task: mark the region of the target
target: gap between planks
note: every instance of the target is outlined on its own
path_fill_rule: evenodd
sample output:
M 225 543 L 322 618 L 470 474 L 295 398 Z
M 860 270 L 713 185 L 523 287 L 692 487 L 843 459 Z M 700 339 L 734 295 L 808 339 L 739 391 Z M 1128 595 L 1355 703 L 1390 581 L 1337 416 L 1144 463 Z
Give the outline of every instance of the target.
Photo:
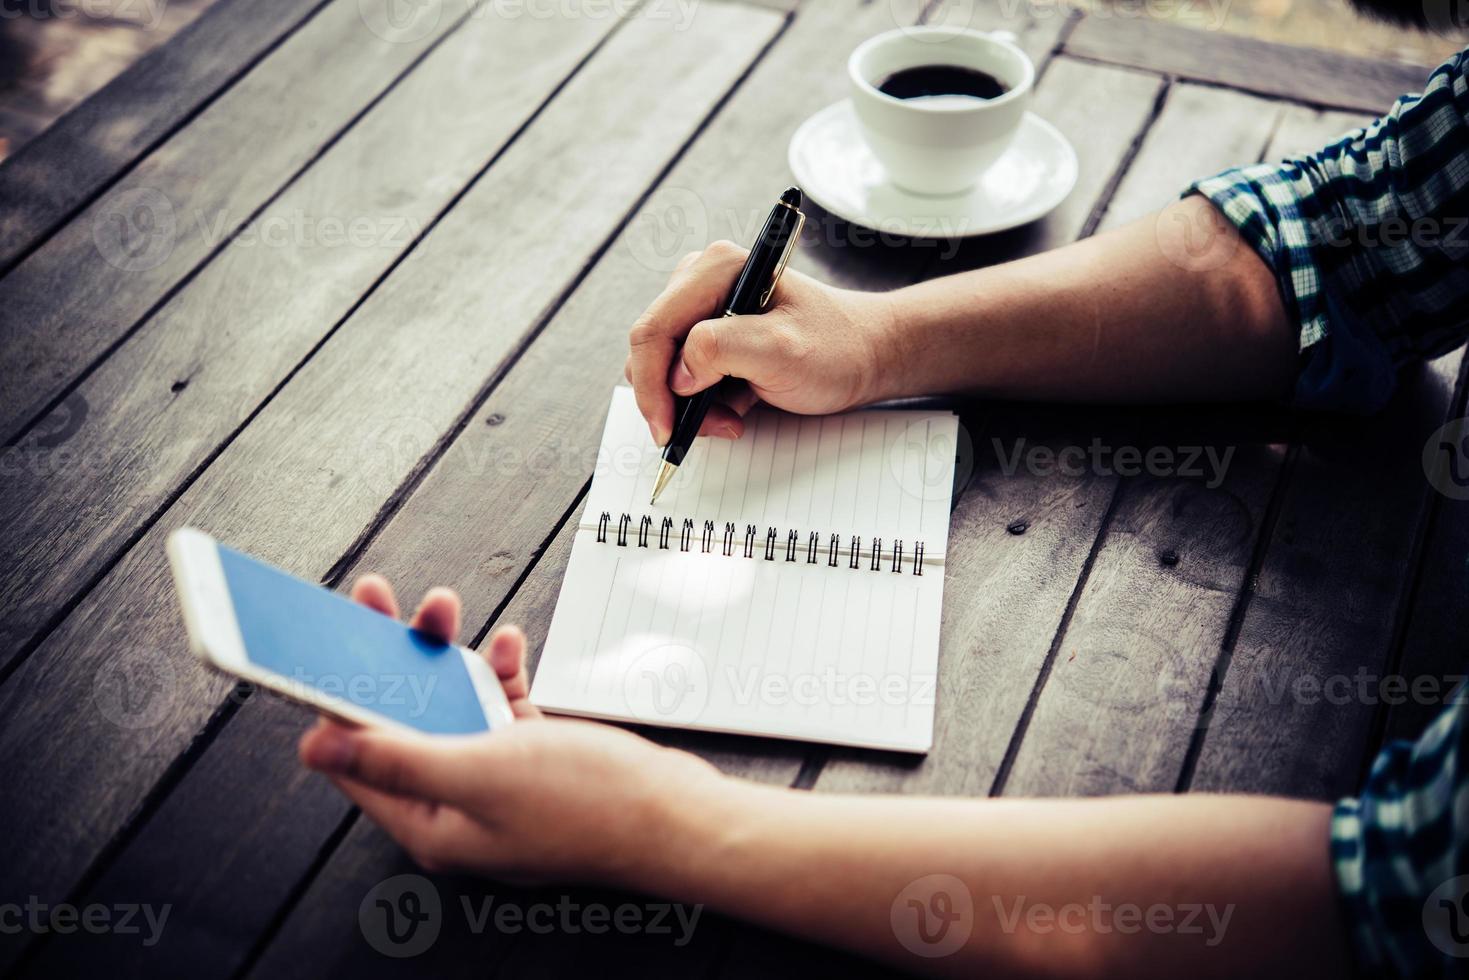
M 397 504 L 407 497 L 432 465 L 478 410 L 490 393 L 531 344 L 589 271 L 593 267 L 641 208 L 661 177 L 676 163 L 715 117 L 754 67 L 780 38 L 790 21 L 788 17 L 775 27 L 770 38 L 759 47 L 753 58 L 718 97 L 711 101 L 711 106 L 690 133 L 677 148 L 670 162 L 663 166 L 650 186 L 627 209 L 592 257 L 586 262 L 571 285 L 563 289 L 546 311 L 540 314 L 533 333 L 517 346 L 491 378 L 452 430 L 434 446 L 428 459 L 421 460 L 409 481 L 400 487 L 380 514 L 383 519 L 374 522 L 359 540 L 355 549 L 334 564 L 328 576 L 332 581 L 340 578 L 375 535 Z M 194 744 L 202 751 L 215 739 L 237 711 L 237 707 L 212 718 L 205 732 Z M 88 869 L 87 882 L 94 881 L 105 869 L 104 863 Z M 578 493 L 571 506 L 555 524 L 558 529 L 574 509 L 582 494 Z M 172 785 L 151 802 L 150 812 L 156 810 Z M 124 825 L 127 831 L 134 831 L 143 822 L 135 819 Z M 534 560 L 523 572 L 521 580 L 532 572 L 535 566 Z M 200 753 L 192 751 L 184 763 L 184 768 Z M 570 79 L 569 75 L 557 89 L 557 93 Z M 467 186 L 454 200 L 468 192 Z M 513 596 L 513 592 L 504 599 L 507 604 Z M 548 104 L 554 97 L 554 93 L 545 100 Z M 300 887 L 304 888 L 309 882 L 303 881 Z
M 163 123 L 156 137 L 128 151 L 128 155 L 112 172 L 95 177 L 85 190 L 75 193 L 67 203 L 58 205 L 54 214 L 27 222 L 23 216 L 16 220 L 33 226 L 17 230 L 26 240 L 0 251 L 0 280 L 137 166 L 140 162 L 178 133 L 330 4 L 334 0 L 319 0 L 266 44 L 227 73 L 216 88 L 174 118 Z M 167 51 L 156 48 L 69 111 L 0 165 L 0 190 L 4 190 L 12 179 L 23 182 L 27 170 L 51 171 L 44 158 L 54 153 L 53 146 L 77 139 L 70 130 L 99 125 L 99 120 L 125 113 L 129 92 L 140 75 L 145 75 L 179 53 L 177 48 Z M 241 9 L 250 7 L 250 0 L 217 0 L 213 6 L 166 44 L 192 49 L 199 37 Z M 251 19 L 266 18 L 266 13 L 256 9 Z M 68 175 L 86 182 L 85 176 Z M 227 4 L 233 4 L 235 10 L 225 10 Z

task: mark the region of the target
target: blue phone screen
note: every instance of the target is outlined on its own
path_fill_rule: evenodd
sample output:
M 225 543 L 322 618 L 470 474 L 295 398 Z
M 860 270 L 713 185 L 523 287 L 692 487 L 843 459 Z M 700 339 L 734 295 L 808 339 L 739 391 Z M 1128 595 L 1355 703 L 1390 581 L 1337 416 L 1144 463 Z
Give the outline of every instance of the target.
M 459 734 L 486 731 L 489 726 L 458 648 L 429 637 L 331 591 L 302 580 L 224 546 L 218 546 L 220 558 L 249 661 L 293 681 L 333 695 L 425 732 L 437 734 Z

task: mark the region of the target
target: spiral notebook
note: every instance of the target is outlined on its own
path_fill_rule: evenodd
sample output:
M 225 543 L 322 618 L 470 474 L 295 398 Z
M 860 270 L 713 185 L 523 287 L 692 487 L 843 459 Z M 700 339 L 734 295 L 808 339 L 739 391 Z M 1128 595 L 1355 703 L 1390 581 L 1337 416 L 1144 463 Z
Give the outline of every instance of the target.
M 917 752 L 927 751 L 932 740 L 942 595 L 958 418 L 943 411 L 868 410 L 827 417 L 798 416 L 764 408 L 753 410 L 740 440 L 700 439 L 655 506 L 648 503 L 660 459 L 629 388 L 614 389 L 595 472 L 530 698 L 546 710 L 597 718 Z

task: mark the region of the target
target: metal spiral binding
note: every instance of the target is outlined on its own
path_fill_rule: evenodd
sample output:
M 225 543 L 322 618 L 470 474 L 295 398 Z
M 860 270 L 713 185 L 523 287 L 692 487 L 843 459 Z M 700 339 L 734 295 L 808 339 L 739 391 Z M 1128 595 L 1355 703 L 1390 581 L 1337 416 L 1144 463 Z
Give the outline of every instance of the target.
M 903 573 L 906 559 L 912 575 L 923 576 L 925 545 L 920 541 L 913 542 L 911 554 L 906 553 L 903 540 L 895 540 L 887 550 L 881 538 L 873 538 L 867 556 L 867 568 L 872 571 L 880 571 L 886 557 L 891 573 Z M 652 548 L 653 517 L 645 514 L 639 519 L 635 540 L 631 545 L 633 515 L 624 513 L 618 518 L 615 537 L 616 547 Z M 674 518 L 663 516 L 656 537 L 656 550 L 673 550 Z M 766 530 L 761 558 L 766 561 L 776 561 L 780 553 L 778 529 L 771 525 Z M 684 518 L 680 524 L 677 549 L 682 552 L 690 552 L 696 528 L 692 518 Z M 800 532 L 792 527 L 786 531 L 784 562 L 799 562 Z M 734 557 L 736 545 L 736 524 L 725 521 L 720 550 L 725 557 Z M 758 530 L 756 524 L 746 524 L 741 553 L 744 558 L 755 559 Z M 860 536 L 851 535 L 848 551 L 848 569 L 861 569 L 863 560 L 863 545 Z M 807 564 L 816 564 L 820 561 L 821 533 L 812 530 L 807 537 L 805 559 Z M 702 553 L 710 553 L 714 548 L 716 529 L 714 521 L 705 519 L 698 544 Z M 839 534 L 829 533 L 826 549 L 826 566 L 837 568 L 842 548 Z M 596 526 L 596 542 L 607 543 L 610 539 L 611 513 L 603 511 Z

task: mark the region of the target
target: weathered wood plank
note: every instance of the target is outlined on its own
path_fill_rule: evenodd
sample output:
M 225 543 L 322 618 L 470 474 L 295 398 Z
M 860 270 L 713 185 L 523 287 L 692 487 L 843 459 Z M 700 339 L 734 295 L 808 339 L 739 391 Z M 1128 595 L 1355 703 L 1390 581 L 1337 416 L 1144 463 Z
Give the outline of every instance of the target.
M 1249 426 L 1213 425 L 1211 438 L 1167 441 L 1160 433 L 1179 432 L 1179 418 L 1171 422 L 1148 421 L 1133 430 L 1141 449 L 1169 448 L 1176 458 L 1184 441 L 1214 451 L 1199 462 L 1216 473 L 1228 455 L 1224 479 L 1211 489 L 1208 473 L 1200 480 L 1138 478 L 1130 482 L 1111 523 L 1006 780 L 1005 791 L 1013 795 L 1087 794 L 1131 790 L 1171 791 L 1175 786 L 1260 532 L 1272 489 L 1277 482 L 1283 447 L 1249 437 Z M 1276 107 L 1243 95 L 1178 84 L 1102 224 L 1125 222 L 1158 205 L 1188 179 L 1261 154 L 1271 159 L 1323 143 L 1349 117 L 1288 106 L 1275 126 Z M 1198 117 L 1212 120 L 1208 131 L 1197 130 Z M 1284 438 L 1290 427 L 1282 422 L 1273 438 Z
M 762 127 L 780 127 L 788 134 L 813 110 L 841 93 L 840 73 L 825 71 L 833 36 L 859 40 L 890 14 L 868 7 L 854 21 L 845 2 L 808 5 L 605 255 L 365 553 L 357 567 L 386 570 L 410 597 L 437 583 L 451 582 L 467 597 L 466 622 L 483 624 L 533 562 L 540 561 L 500 618 L 526 625 L 536 655 L 552 614 L 574 531 L 568 523 L 540 556 L 539 551 L 559 521 L 580 507 L 579 496 L 595 462 L 606 392 L 620 379 L 627 326 L 664 283 L 673 261 L 716 237 L 749 238 L 751 223 L 762 219 L 766 200 L 785 180 L 784 141 L 749 138 Z M 322 911 L 355 901 L 402 857 L 380 831 L 365 822 L 355 827 L 316 878 L 257 971 L 271 974 L 301 960 L 302 949 L 329 947 L 338 964 L 356 970 L 366 951 L 351 921 L 328 919 Z M 705 755 L 732 771 L 786 783 L 794 778 L 805 750 L 789 743 L 726 739 L 697 743 Z M 491 497 L 497 501 L 497 520 L 465 522 L 460 517 Z M 793 90 L 791 78 L 808 78 L 804 101 L 780 97 Z M 836 246 L 820 238 L 805 251 L 819 254 Z M 588 392 L 585 403 L 567 403 L 566 391 Z M 449 936 L 440 941 L 453 946 L 484 939 Z M 280 765 L 295 766 L 287 745 L 280 746 Z M 823 261 L 802 256 L 796 263 L 819 268 Z M 670 229 L 687 229 L 688 237 L 672 237 Z M 234 725 L 250 723 L 244 712 Z M 675 741 L 680 733 L 657 733 Z M 468 950 L 458 961 L 473 962 Z
M 1115 792 L 1168 792 L 1174 788 L 1245 576 L 1285 447 L 1212 443 L 1202 448 L 1216 455 L 1198 459 L 1199 479 L 1164 475 L 1128 479 L 1084 589 L 1069 622 L 1004 787 L 1008 795 L 1088 795 Z M 1149 452 L 1166 452 L 1176 466 L 1190 448 L 1139 428 L 1131 443 L 1145 460 Z
M 394 262 L 451 199 L 614 26 L 612 20 L 474 19 L 436 51 L 160 313 L 151 330 L 131 340 L 81 386 L 91 424 L 67 441 L 67 459 L 111 475 L 107 481 L 89 480 L 67 470 L 25 469 L 1 507 L 0 546 L 18 558 L 6 578 L 25 596 L 20 613 L 8 613 L 7 631 L 40 619 L 42 595 L 62 603 L 98 562 L 100 549 L 129 534 L 176 483 L 255 407 Z M 292 880 L 278 861 L 261 866 L 260 855 L 240 847 L 217 847 L 225 857 L 200 874 L 198 850 L 186 848 L 194 814 L 207 811 L 212 800 L 233 810 L 237 785 L 290 787 L 260 795 L 268 810 L 261 824 L 278 843 L 297 838 L 307 855 L 331 834 L 343 815 L 327 807 L 279 808 L 300 793 L 300 772 L 271 779 L 261 745 L 287 742 L 300 727 L 300 715 L 278 704 L 261 714 L 289 734 L 263 741 L 228 727 L 213 755 L 232 760 L 224 771 L 205 767 L 92 891 L 90 901 L 122 901 L 159 881 L 181 882 L 191 890 L 173 897 L 182 914 L 162 946 L 147 949 L 124 935 L 95 936 L 51 943 L 29 968 L 39 974 L 77 973 L 100 961 L 141 972 L 197 972 L 203 962 L 225 975 L 272 915 Z M 317 234 L 325 221 L 373 229 L 369 239 L 325 246 Z M 449 116 L 423 109 L 451 88 L 464 99 Z M 160 378 L 155 393 L 135 384 L 140 375 Z M 270 229 L 295 228 L 278 244 L 269 244 Z M 169 394 L 168 380 L 183 375 L 187 390 Z M 148 470 L 127 470 L 127 460 L 148 458 Z M 217 329 L 198 335 L 211 316 Z
M 1152 18 L 1107 18 L 1088 15 L 1069 35 L 1063 48 L 1067 53 L 1116 64 L 1145 68 L 1203 82 L 1215 83 L 1262 95 L 1324 106 L 1378 113 L 1385 112 L 1400 95 L 1421 90 L 1432 66 L 1412 66 L 1303 47 L 1295 47 L 1174 25 Z
M 1270 162 L 1321 149 L 1347 133 L 1371 121 L 1371 117 L 1360 113 L 1321 110 L 1299 105 L 1284 105 L 1277 131 L 1261 159 Z
M 1435 468 L 1425 470 L 1437 495 L 1430 495 L 1430 515 L 1421 564 L 1412 583 L 1412 600 L 1396 661 L 1389 664 L 1384 678 L 1403 678 L 1379 689 L 1378 723 L 1383 722 L 1385 740 L 1414 739 L 1448 706 L 1469 696 L 1469 687 L 1462 687 L 1468 670 L 1463 650 L 1463 639 L 1469 632 L 1469 513 L 1469 499 L 1449 468 L 1447 453 L 1462 450 L 1463 422 L 1464 380 L 1461 373 L 1449 429 L 1430 437 L 1423 449 L 1434 458 Z M 1461 475 L 1465 461 L 1460 453 L 1455 462 Z
M 1276 452 L 1260 443 L 1235 447 L 1217 444 L 1221 431 L 1232 441 L 1242 437 L 1241 428 L 1204 425 L 1214 432 L 1216 459 L 1231 451 L 1228 482 L 1213 489 L 1172 480 L 1137 482 L 1121 497 L 1084 591 L 1077 602 L 1019 751 L 1005 776 L 1004 791 L 1013 794 L 1100 792 L 1128 788 L 1173 788 L 1217 647 L 1209 642 L 1223 636 L 1238 587 L 1249 562 L 1252 524 L 1262 516 L 1275 473 Z M 1173 198 L 1189 178 L 1257 157 L 1275 125 L 1274 106 L 1234 93 L 1184 84 L 1175 85 L 1107 211 L 1102 228 L 1129 221 Z M 1159 420 L 1155 414 L 1130 421 L 1111 437 L 1141 448 L 1171 448 L 1178 463 L 1186 445 L 1203 445 L 1187 419 Z M 1154 721 L 1180 737 L 1149 739 L 1141 729 Z M 1276 140 L 1309 140 L 1312 136 L 1282 126 Z M 1157 708 L 1139 727 L 1131 712 Z M 1207 134 L 1196 130 L 1197 118 L 1216 120 Z
M 229 0 L 216 3 L 167 43 L 154 48 L 93 95 L 61 117 L 0 164 L 0 276 L 156 144 L 202 108 L 313 13 L 322 0 Z
M 36 430 L 7 452 L 7 492 L 0 500 L 0 552 L 9 556 L 0 589 L 0 676 L 116 558 L 157 513 L 401 257 L 611 28 L 611 19 L 475 18 L 437 50 L 293 184 L 92 374 Z
M 394 976 L 409 977 L 482 977 L 493 974 L 511 947 L 514 938 L 494 928 L 492 919 L 478 932 L 464 911 L 466 901 L 477 911 L 488 898 L 499 904 L 524 905 L 531 892 L 481 878 L 438 875 L 426 876 L 396 844 L 369 821 L 359 816 L 333 856 L 332 874 L 341 878 L 315 879 L 270 947 L 263 949 L 244 976 L 310 980 L 323 976 L 367 978 Z M 442 910 L 439 933 L 422 953 L 411 957 L 390 958 L 381 951 L 395 949 L 376 928 L 376 920 L 358 916 L 361 905 L 376 889 L 393 887 L 392 880 L 403 875 L 415 876 L 414 889 L 423 895 L 438 894 Z M 364 930 L 364 920 L 373 930 L 371 939 Z M 332 888 L 339 880 L 345 887 Z
M 1020 470 L 1008 474 L 1005 461 L 1022 432 L 1029 446 L 1059 448 L 1069 442 L 1073 413 L 1025 408 L 1023 424 L 1005 409 L 981 423 L 969 412 L 962 421 L 973 443 L 971 455 L 960 460 L 974 471 L 956 505 L 950 528 L 934 749 L 921 760 L 836 750 L 815 784 L 817 789 L 835 791 L 876 790 L 981 795 L 988 791 L 1100 526 L 1115 487 L 1094 474 L 1040 476 Z M 1039 110 L 1074 141 L 1086 181 L 1056 220 L 1077 235 L 1151 118 L 1162 82 L 1153 77 L 1062 58 L 1049 67 L 1038 93 Z M 1052 234 L 1041 229 L 1032 240 L 1048 245 Z
M 1364 757 L 1371 751 L 1371 715 L 1391 706 L 1388 730 L 1393 738 L 1414 738 L 1441 707 L 1452 683 L 1444 680 L 1462 672 L 1462 658 L 1444 653 L 1457 647 L 1445 641 L 1445 625 L 1457 619 L 1453 600 L 1463 582 L 1463 550 L 1453 552 L 1465 534 L 1454 516 L 1458 504 L 1443 500 L 1445 517 L 1440 538 L 1431 539 L 1413 621 L 1398 671 L 1409 685 L 1426 676 L 1423 696 L 1396 692 L 1392 661 L 1385 663 L 1384 630 L 1391 631 L 1394 599 L 1384 598 L 1388 605 L 1369 615 L 1372 625 L 1364 636 L 1347 627 L 1348 644 L 1338 651 L 1338 674 L 1352 674 L 1361 666 L 1377 679 L 1367 687 L 1369 704 L 1340 705 L 1343 727 L 1332 727 L 1323 721 L 1291 721 L 1291 731 L 1282 734 L 1268 771 L 1259 779 L 1250 771 L 1213 772 L 1224 748 L 1201 752 L 1195 774 L 1184 773 L 1196 788 L 1259 789 L 1327 796 L 1350 791 Z M 1313 684 L 1325 682 L 1325 676 L 1312 672 L 1332 659 L 1318 660 L 1291 672 L 1255 650 L 1228 663 L 1228 696 L 1221 696 L 1204 725 L 1220 724 L 1222 711 L 1243 711 L 1245 716 L 1224 724 L 1252 727 L 1259 734 L 1275 724 L 1282 713 L 1298 716 L 1307 705 L 1292 707 L 1290 686 L 1300 681 L 1305 698 L 1323 702 L 1325 695 L 1309 692 Z M 1360 115 L 1288 106 L 1264 159 L 1276 160 L 1315 149 L 1368 121 Z M 1299 515 L 1313 510 L 1308 495 L 1319 494 L 1324 502 L 1337 496 L 1337 479 L 1346 474 L 1351 463 L 1335 464 L 1325 474 L 1308 446 L 1301 451 L 1307 489 L 1296 491 L 1296 510 L 1282 513 L 1277 534 L 1285 542 L 1293 541 Z M 1386 423 L 1388 433 L 1411 429 L 1418 410 L 1430 418 L 1444 407 L 1433 406 L 1448 395 L 1439 388 L 1453 368 L 1451 359 L 1437 366 Z M 1371 560 L 1409 561 L 1410 518 L 1393 512 L 1388 529 L 1377 532 L 1362 547 L 1375 555 Z M 1273 646 L 1291 661 L 1315 619 L 1287 627 L 1274 618 L 1268 626 L 1253 626 L 1256 644 Z M 1411 508 L 1412 487 L 1395 485 L 1380 499 L 1391 508 Z M 1305 546 L 1310 555 L 1331 550 L 1343 543 L 1329 536 L 1328 527 L 1311 524 L 1321 537 Z M 1338 588 L 1350 595 L 1358 586 L 1348 579 L 1319 587 L 1330 611 L 1341 598 L 1330 591 Z M 1381 519 L 1375 509 L 1345 518 L 1372 527 Z M 1311 637 L 1307 650 L 1335 643 L 1344 636 L 1334 632 L 1326 639 Z M 1408 480 L 1406 465 L 1398 458 L 1390 480 Z M 1324 729 L 1347 740 L 1299 743 L 1298 738 L 1327 739 Z M 1340 556 L 1325 558 L 1324 566 L 1335 572 L 1343 561 Z M 1287 557 L 1278 559 L 1293 575 L 1307 568 L 1292 569 L 1287 545 Z M 1361 505 L 1383 486 L 1377 486 L 1356 502 Z M 1376 458 L 1369 447 L 1356 459 Z M 1383 585 L 1378 598 L 1390 596 L 1391 586 Z M 1390 575 L 1407 576 L 1406 563 Z M 1272 639 L 1263 629 L 1284 629 Z M 1407 536 L 1393 545 L 1389 540 L 1394 534 Z M 1243 697 L 1236 690 L 1242 686 L 1250 690 Z M 1328 435 L 1327 442 L 1349 437 Z M 1332 705 L 1320 705 L 1328 716 Z M 1205 734 L 1205 746 L 1216 736 Z M 1397 447 L 1393 454 L 1400 457 L 1404 447 Z M 1354 681 L 1350 691 L 1361 691 Z M 1248 676 L 1234 676 L 1237 669 Z
M 1238 442 L 1240 433 L 1196 441 L 1178 419 L 1149 413 L 1110 433 L 1075 440 L 1084 453 L 1102 447 L 1083 464 L 1123 487 L 1082 590 L 1078 596 L 1003 785 L 1007 795 L 1071 795 L 1173 789 L 1278 475 L 1283 448 Z M 1190 179 L 1259 158 L 1275 131 L 1280 106 L 1226 90 L 1176 83 L 1104 216 L 1102 228 L 1129 222 L 1172 201 Z M 1131 465 L 1118 453 L 1137 453 Z M 1126 464 L 1136 476 L 1117 476 Z
M 1113 182 L 1119 178 L 1119 164 L 1125 165 L 1149 124 L 1153 105 L 1140 100 L 1140 92 L 1151 92 L 1155 102 L 1164 92 L 1157 76 L 1123 69 L 1095 73 L 1078 60 L 1062 57 L 1047 66 L 1036 89 L 1033 111 L 1058 126 L 1077 151 L 1079 159 L 1078 183 L 1069 196 L 1045 218 L 1010 232 L 968 240 L 954 254 L 943 254 L 925 270 L 925 276 L 940 275 L 1042 252 L 1075 241 L 1095 222 L 1094 211 L 1108 200 Z M 1108 98 L 1120 99 L 1122 106 L 1118 113 L 1106 111 Z M 1071 88 L 1084 80 L 1087 90 Z M 1078 91 L 1086 91 L 1088 98 L 1078 98 Z
M 352 317 L 0 690 L 0 770 L 13 795 L 0 818 L 0 893 L 57 897 L 69 890 L 102 848 L 127 822 L 227 695 L 229 681 L 202 671 L 185 649 L 161 547 L 167 530 L 191 522 L 306 577 L 322 577 L 335 565 L 441 438 L 458 424 L 486 384 L 519 348 L 567 284 L 545 271 L 582 269 L 596 257 L 658 171 L 691 134 L 776 28 L 779 17 L 748 7 L 707 3 L 672 45 L 673 21 L 640 17 L 625 26 Z M 142 702 L 119 703 L 123 680 L 154 688 Z M 652 70 L 681 78 L 678 88 L 647 83 Z M 264 788 L 236 802 L 267 805 Z M 517 235 L 486 235 L 485 228 L 519 228 Z M 548 160 L 557 160 L 555 181 L 544 180 Z M 213 851 L 193 852 L 204 867 Z M 160 892 L 180 883 L 158 882 Z
M 8 444 L 18 431 L 134 326 L 257 209 L 315 157 L 455 23 L 450 17 L 436 18 L 430 30 L 393 34 L 362 14 L 374 5 L 338 0 L 310 20 L 184 128 L 169 139 L 0 280 L 0 391 L 0 435 Z M 439 12 L 436 6 L 419 8 L 421 18 Z
M 324 951 L 335 968 L 355 974 L 391 971 L 362 939 L 356 915 L 346 916 L 378 882 L 412 867 L 400 848 L 375 825 L 358 818 L 252 973 L 263 976 L 304 976 L 319 965 Z M 557 929 L 546 941 L 518 934 L 506 937 L 477 933 L 456 923 L 437 940 L 430 958 L 411 961 L 414 974 L 431 964 L 436 976 L 480 975 L 502 958 L 509 944 L 509 959 L 495 975 L 550 975 L 614 955 L 608 946 L 616 945 L 621 969 L 631 975 L 660 975 L 673 969 L 685 975 L 696 964 L 710 964 L 723 952 L 728 925 L 705 912 L 692 944 L 670 948 L 664 936 L 569 936 Z M 731 774 L 787 784 L 794 778 L 805 751 L 802 746 L 785 742 L 650 729 L 642 733 L 661 742 L 694 750 Z M 496 621 L 523 624 L 532 639 L 529 669 L 534 670 L 555 605 L 574 536 L 575 520 L 568 520 L 542 553 L 528 555 L 537 564 Z M 423 546 L 400 537 L 394 546 L 386 535 L 374 542 L 357 567 L 384 570 L 407 585 L 404 598 L 446 580 L 444 564 L 456 565 L 461 554 L 474 558 L 474 548 L 441 547 L 428 567 L 416 562 L 403 566 L 404 578 L 395 572 L 400 546 L 415 554 Z M 285 770 L 294 767 L 289 751 L 303 724 L 301 713 L 278 705 L 270 714 L 292 714 L 291 725 L 272 737 L 264 725 L 242 713 L 225 737 L 241 736 L 244 744 L 272 744 L 276 765 Z M 514 904 L 556 903 L 564 893 L 577 902 L 638 903 L 650 900 L 637 895 L 597 895 L 580 890 L 544 889 L 508 894 Z M 522 361 L 496 391 L 506 404 L 533 411 L 524 401 L 532 384 L 545 388 L 545 374 Z M 445 518 L 444 511 L 424 505 L 443 503 L 449 491 L 463 492 L 463 485 L 433 487 L 433 475 L 398 515 L 404 524 L 418 506 L 418 519 Z M 466 621 L 471 624 L 509 590 L 503 582 L 484 596 L 466 591 Z M 448 456 L 458 451 L 476 459 L 476 447 L 462 445 L 471 428 L 452 446 L 434 473 L 453 468 Z M 558 320 L 568 340 L 575 319 Z M 502 533 L 525 522 L 509 519 L 499 526 Z M 472 466 L 458 475 L 468 478 L 485 471 Z M 328 799 L 317 798 L 317 808 L 331 809 Z M 310 947 L 316 959 L 308 962 L 301 954 Z M 448 878 L 447 888 L 468 887 Z M 268 846 L 268 834 L 261 834 L 261 847 Z M 527 386 L 527 391 L 515 392 L 516 382 Z M 498 894 L 493 883 L 479 887 Z M 443 876 L 428 876 L 440 884 Z
M 6 655 L 27 643 L 35 627 L 71 599 L 82 578 L 110 559 L 118 541 L 133 531 L 261 400 L 391 263 L 604 31 L 607 24 L 581 19 L 564 25 L 521 17 L 483 40 L 484 19 L 475 19 L 474 41 L 452 40 L 270 207 L 83 385 L 35 434 L 8 453 L 14 480 L 0 509 L 5 515 L 0 540 L 13 560 L 6 578 L 4 644 Z M 462 92 L 467 103 L 446 126 L 444 114 L 422 111 L 446 88 Z M 156 385 L 138 385 L 139 377 L 157 377 Z M 80 427 L 68 424 L 80 405 Z M 63 449 L 54 434 L 67 432 Z M 201 331 L 206 322 L 225 330 Z M 105 472 L 106 482 L 86 478 Z
M 1366 753 L 1374 715 L 1382 699 L 1398 613 L 1408 594 L 1415 553 L 1432 491 L 1424 477 L 1422 455 L 1425 442 L 1447 419 L 1463 354 L 1459 350 L 1438 360 L 1410 379 L 1388 410 L 1371 421 L 1322 424 L 1305 435 L 1284 496 L 1276 528 L 1243 617 L 1239 637 L 1206 729 L 1191 784 L 1196 789 L 1262 792 L 1329 799 L 1354 789 Z
M 892 11 L 866 7 L 854 20 L 843 2 L 805 6 L 775 49 L 759 66 L 513 369 L 364 555 L 358 567 L 386 569 L 402 581 L 406 595 L 416 595 L 433 584 L 452 581 L 470 597 L 469 622 L 481 622 L 534 560 L 548 529 L 579 508 L 578 496 L 595 460 L 605 393 L 620 378 L 627 326 L 661 285 L 678 255 L 715 237 L 748 239 L 784 169 L 784 141 L 747 138 L 763 126 L 792 130 L 814 109 L 842 93 L 840 72 L 826 70 L 835 37 L 852 44 L 879 28 Z M 361 941 L 312 910 L 355 902 L 388 867 L 393 849 L 376 829 L 356 826 L 313 884 L 259 968 L 270 973 L 300 959 L 305 947 L 342 946 L 344 958 L 360 956 Z M 649 736 L 693 749 L 732 773 L 785 784 L 794 780 L 806 749 L 791 743 L 653 730 Z M 550 621 L 575 529 L 569 523 L 558 533 L 500 618 L 525 625 L 535 653 Z M 615 941 L 624 956 L 644 965 L 667 952 L 660 944 L 557 936 L 549 943 L 576 962 Z M 852 274 L 838 243 L 817 236 L 795 261 L 830 279 Z M 541 972 L 547 941 L 523 936 L 505 972 Z M 466 525 L 455 518 L 488 496 L 497 500 L 499 520 Z M 675 953 L 682 970 L 718 952 L 701 936 L 698 945 Z M 586 391 L 598 411 L 566 403 L 565 391 Z M 889 278 L 857 280 L 866 286 L 904 281 L 898 269 Z M 693 228 L 689 240 L 669 241 L 668 229 Z M 914 269 L 900 249 L 894 265 Z M 804 102 L 787 97 L 793 89 L 804 92 Z M 295 765 L 283 746 L 283 765 Z
M 1272 137 L 1284 107 L 1278 103 L 1230 91 L 1179 82 L 1171 86 L 1158 118 L 1145 137 L 1137 155 L 1107 206 L 1097 230 L 1105 230 L 1125 224 L 1172 203 L 1192 180 L 1212 175 L 1226 167 L 1258 161 Z M 1199 125 L 1207 118 L 1208 126 Z

